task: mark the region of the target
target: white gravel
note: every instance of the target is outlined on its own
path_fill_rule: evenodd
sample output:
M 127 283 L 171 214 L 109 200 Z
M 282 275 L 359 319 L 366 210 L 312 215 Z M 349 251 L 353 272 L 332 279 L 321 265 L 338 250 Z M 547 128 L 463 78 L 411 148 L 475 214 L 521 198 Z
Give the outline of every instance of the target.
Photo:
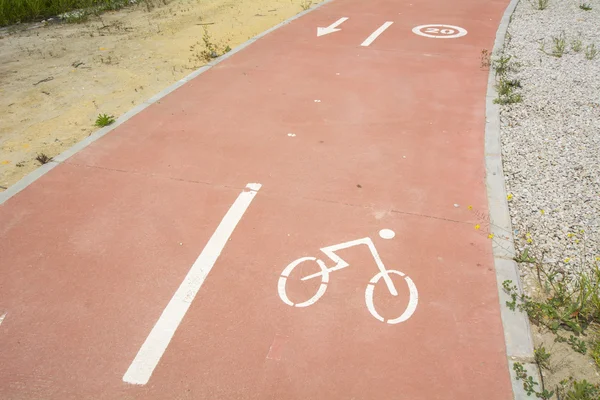
M 584 254 L 588 265 L 600 255 L 600 54 L 592 61 L 585 59 L 585 47 L 593 43 L 600 52 L 600 0 L 586 0 L 594 8 L 589 12 L 579 8 L 580 2 L 572 0 L 550 0 L 547 10 L 537 10 L 530 1 L 520 0 L 509 26 L 505 54 L 513 56 L 521 65 L 518 70 L 508 74 L 508 79 L 519 79 L 523 88 L 517 91 L 522 95 L 523 102 L 501 106 L 501 132 L 503 160 L 509 196 L 509 207 L 518 248 L 530 247 L 547 252 L 547 259 L 557 260 L 570 270 L 581 264 Z M 564 34 L 567 40 L 567 52 L 559 58 L 543 53 L 540 43 L 545 42 L 544 51 L 551 52 L 553 47 L 552 38 Z M 577 39 L 582 40 L 583 48 L 579 54 L 571 49 L 571 42 Z

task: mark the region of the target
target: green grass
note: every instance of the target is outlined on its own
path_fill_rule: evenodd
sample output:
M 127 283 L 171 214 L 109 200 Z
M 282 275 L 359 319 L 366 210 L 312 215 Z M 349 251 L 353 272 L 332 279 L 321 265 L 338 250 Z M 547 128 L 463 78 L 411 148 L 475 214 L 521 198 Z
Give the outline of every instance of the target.
M 68 22 L 83 22 L 91 13 L 108 10 L 114 10 L 122 8 L 131 3 L 127 0 L 0 0 L 0 26 L 3 26 L 23 22 L 39 21 L 53 16 L 57 16 L 73 10 L 83 10 L 71 16 L 66 16 L 64 19 Z

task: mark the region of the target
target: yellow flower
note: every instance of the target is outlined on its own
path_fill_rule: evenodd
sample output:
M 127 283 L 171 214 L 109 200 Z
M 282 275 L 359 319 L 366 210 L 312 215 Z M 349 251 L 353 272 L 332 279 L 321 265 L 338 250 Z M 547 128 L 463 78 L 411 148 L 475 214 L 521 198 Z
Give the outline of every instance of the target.
M 468 210 L 472 210 L 473 208 L 472 204 L 471 206 L 470 204 L 468 207 Z
M 8 160 L 2 160 L 4 161 L 0 162 L 0 164 L 5 165 L 9 164 L 11 162 Z
M 509 193 L 507 196 L 507 200 L 510 201 L 513 199 L 513 194 Z
M 491 232 L 488 236 L 489 239 L 493 239 L 495 235 L 492 233 Z
M 600 256 L 597 256 L 595 259 L 595 260 L 600 262 Z
M 528 233 L 526 233 L 526 237 L 528 238 L 532 236 L 531 235 L 528 231 Z
M 534 241 L 530 238 L 528 238 L 527 241 L 527 243 L 531 243 Z
M 480 225 L 478 224 L 477 225 L 476 224 L 474 228 L 476 229 L 474 230 L 479 230 L 480 229 Z
M 578 239 L 576 239 L 575 242 L 578 243 L 581 241 Z
M 581 235 L 582 234 L 585 232 L 582 228 L 580 231 Z
M 567 237 L 568 236 L 570 238 L 574 236 L 574 234 L 572 233 L 568 233 Z
M 541 208 L 540 212 L 543 216 L 545 213 L 546 212 L 542 209 Z
M 570 260 L 570 258 L 568 257 L 564 259 L 565 263 L 568 263 Z

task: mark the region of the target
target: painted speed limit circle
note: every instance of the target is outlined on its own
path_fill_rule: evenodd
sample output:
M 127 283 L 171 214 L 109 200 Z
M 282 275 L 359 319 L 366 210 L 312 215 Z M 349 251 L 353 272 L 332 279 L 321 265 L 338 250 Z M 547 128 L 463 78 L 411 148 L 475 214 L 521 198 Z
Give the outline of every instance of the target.
M 466 35 L 467 33 L 466 29 L 457 26 L 440 24 L 430 24 L 426 25 L 421 25 L 416 27 L 412 29 L 413 33 L 422 36 L 432 38 L 456 38 L 461 37 Z

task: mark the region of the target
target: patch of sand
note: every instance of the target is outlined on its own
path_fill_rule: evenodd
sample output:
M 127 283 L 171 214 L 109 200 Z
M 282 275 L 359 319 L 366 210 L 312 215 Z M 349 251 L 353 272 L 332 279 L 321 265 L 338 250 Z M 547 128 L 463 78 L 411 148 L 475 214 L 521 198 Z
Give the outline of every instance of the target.
M 532 331 L 536 348 L 544 347 L 547 353 L 550 353 L 549 364 L 549 369 L 543 369 L 544 381 L 545 388 L 549 391 L 557 391 L 561 381 L 572 377 L 579 381 L 584 379 L 593 384 L 600 384 L 600 374 L 591 357 L 589 347 L 586 356 L 577 352 L 567 343 L 555 341 L 556 335 L 547 329 L 532 325 Z M 565 338 L 569 338 L 572 333 L 564 331 L 559 331 L 560 335 Z M 590 338 L 584 337 L 581 338 L 585 341 Z M 541 391 L 541 387 L 536 389 Z
M 302 11 L 303 0 L 175 0 L 167 4 L 161 3 L 149 9 L 145 2 L 121 11 L 105 13 L 84 24 L 67 24 L 53 25 L 1 35 L 0 44 L 0 192 L 39 166 L 35 159 L 38 152 L 54 157 L 98 129 L 94 125 L 97 115 L 105 113 L 117 117 L 206 63 L 201 54 L 206 48 L 203 40 L 204 28 L 208 30 L 212 42 L 221 50 L 228 46 L 232 48 L 288 18 Z

